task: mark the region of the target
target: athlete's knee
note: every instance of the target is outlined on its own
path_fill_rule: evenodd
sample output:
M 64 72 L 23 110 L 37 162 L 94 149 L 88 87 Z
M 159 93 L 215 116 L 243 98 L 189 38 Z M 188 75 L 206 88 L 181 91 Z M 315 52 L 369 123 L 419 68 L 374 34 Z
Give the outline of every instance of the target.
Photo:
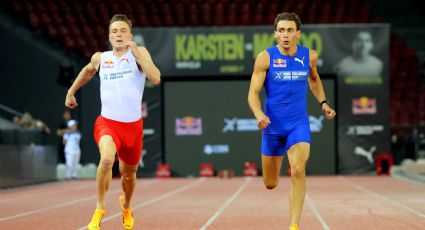
M 115 159 L 114 157 L 108 156 L 102 156 L 100 160 L 100 164 L 99 165 L 102 170 L 106 171 L 112 169 Z
M 139 165 L 126 165 L 125 163 L 121 162 L 120 163 L 120 168 L 119 166 L 120 173 L 122 178 L 128 181 L 137 179 L 136 178 L 136 174 L 138 166 Z
M 136 174 L 134 173 L 132 174 L 121 174 L 121 177 L 126 181 L 132 181 L 136 180 Z
M 120 170 L 121 176 L 124 180 L 130 181 L 131 180 L 135 180 L 136 178 L 136 172 L 133 172 L 131 169 L 130 171 L 128 170 L 122 169 Z
M 291 166 L 291 178 L 298 179 L 296 178 L 301 178 L 305 177 L 305 167 L 304 167 L 297 165 L 293 165 L 295 166 Z

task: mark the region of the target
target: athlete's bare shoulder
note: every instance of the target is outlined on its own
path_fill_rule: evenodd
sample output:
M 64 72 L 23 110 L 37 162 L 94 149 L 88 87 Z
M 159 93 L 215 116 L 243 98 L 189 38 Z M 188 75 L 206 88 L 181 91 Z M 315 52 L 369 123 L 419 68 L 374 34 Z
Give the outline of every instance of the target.
M 318 55 L 317 51 L 313 50 L 310 49 L 309 52 L 310 62 L 310 66 L 312 67 L 316 65 L 318 59 Z
M 265 59 L 263 58 L 269 59 L 270 57 L 269 52 L 268 54 L 267 50 L 264 50 L 260 52 L 257 56 L 257 58 L 260 58 Z
M 93 54 L 91 58 L 90 65 L 91 63 L 91 67 L 93 67 L 97 72 L 98 70 L 100 65 L 101 53 L 102 52 L 97 52 Z
M 138 49 L 143 52 L 148 52 L 147 48 L 143 46 L 138 46 Z
M 264 50 L 258 54 L 255 63 L 255 67 L 261 69 L 268 69 L 269 67 L 270 61 L 270 57 L 269 53 L 265 50 Z

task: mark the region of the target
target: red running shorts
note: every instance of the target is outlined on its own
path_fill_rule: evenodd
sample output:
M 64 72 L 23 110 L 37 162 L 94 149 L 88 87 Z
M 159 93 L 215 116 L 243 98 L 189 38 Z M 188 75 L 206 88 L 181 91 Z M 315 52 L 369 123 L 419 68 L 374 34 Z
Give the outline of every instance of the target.
M 110 135 L 115 143 L 117 150 L 119 159 L 125 163 L 130 165 L 134 165 L 139 164 L 142 152 L 143 146 L 143 119 L 133 122 L 126 123 L 108 119 L 102 116 L 98 116 L 95 122 L 94 129 L 94 137 L 98 146 L 101 137 L 105 135 Z

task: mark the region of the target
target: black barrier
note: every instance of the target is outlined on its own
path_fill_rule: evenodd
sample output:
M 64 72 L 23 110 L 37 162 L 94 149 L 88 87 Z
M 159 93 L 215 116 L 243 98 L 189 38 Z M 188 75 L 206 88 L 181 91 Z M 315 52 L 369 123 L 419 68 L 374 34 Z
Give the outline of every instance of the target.
M 261 142 L 261 133 L 258 129 L 256 121 L 248 107 L 247 100 L 249 80 L 239 80 L 237 81 L 173 81 L 164 83 L 165 149 L 165 161 L 171 165 L 173 176 L 197 176 L 200 163 L 205 162 L 213 163 L 216 170 L 225 169 L 233 169 L 236 176 L 242 176 L 243 166 L 246 161 L 254 162 L 261 166 L 260 146 Z M 308 174 L 335 174 L 336 159 L 335 146 L 335 121 L 325 121 L 318 102 L 308 92 L 308 105 L 312 142 L 311 155 L 307 170 Z M 330 79 L 323 79 L 324 87 L 329 101 L 334 101 L 334 81 Z M 281 174 L 285 174 L 286 166 L 284 166 Z
M 142 105 L 143 116 L 144 122 L 144 127 L 143 148 L 142 157 L 139 163 L 139 168 L 137 172 L 137 177 L 150 177 L 155 176 L 155 171 L 158 164 L 162 162 L 163 158 L 162 141 L 162 95 L 160 86 L 152 86 L 151 84 L 147 83 L 145 87 Z
M 0 129 L 0 144 L 7 145 L 25 145 L 34 144 L 38 145 L 43 144 L 43 142 L 45 135 L 41 129 L 34 129 L 19 128 L 15 129 Z
M 56 180 L 56 167 L 57 159 L 56 146 L 48 146 L 34 145 L 24 146 L 4 145 L 0 145 L 0 188 L 6 188 L 32 184 L 52 181 Z

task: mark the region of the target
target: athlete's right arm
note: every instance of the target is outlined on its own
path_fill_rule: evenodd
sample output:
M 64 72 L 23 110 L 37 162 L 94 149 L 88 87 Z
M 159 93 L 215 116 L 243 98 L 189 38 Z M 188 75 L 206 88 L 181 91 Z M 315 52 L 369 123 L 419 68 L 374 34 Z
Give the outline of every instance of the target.
M 264 113 L 261 108 L 261 104 L 260 100 L 259 95 L 264 84 L 266 76 L 270 61 L 270 57 L 267 51 L 262 51 L 257 57 L 255 62 L 248 95 L 248 102 L 249 106 L 255 117 L 259 128 L 262 129 L 266 128 L 270 124 L 270 120 Z
M 76 79 L 72 85 L 69 89 L 66 96 L 65 102 L 65 106 L 70 108 L 74 108 L 78 105 L 76 101 L 76 99 L 74 95 L 78 90 L 80 88 L 85 85 L 85 84 L 91 80 L 98 70 L 100 63 L 101 52 L 97 52 L 91 57 L 91 61 L 81 70 Z

